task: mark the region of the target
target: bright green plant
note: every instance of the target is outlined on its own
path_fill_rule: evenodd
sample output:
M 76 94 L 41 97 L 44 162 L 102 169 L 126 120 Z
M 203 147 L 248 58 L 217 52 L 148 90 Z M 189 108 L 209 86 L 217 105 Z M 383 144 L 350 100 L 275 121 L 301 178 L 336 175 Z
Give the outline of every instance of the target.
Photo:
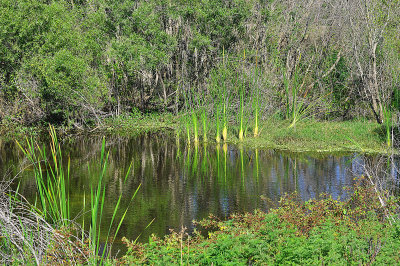
M 256 55 L 256 61 L 254 73 L 254 83 L 253 85 L 255 90 L 255 94 L 253 104 L 255 120 L 254 125 L 254 137 L 257 137 L 259 134 L 259 126 L 258 128 L 259 120 L 258 122 L 259 114 L 259 102 L 260 96 L 258 82 L 258 61 L 257 52 Z
M 228 137 L 227 120 L 227 103 L 224 103 L 223 110 L 223 125 L 222 136 L 225 142 L 227 141 Z
M 64 167 L 60 145 L 58 141 L 54 127 L 50 126 L 49 131 L 51 139 L 50 144 L 50 160 L 48 159 L 48 155 L 44 146 L 41 148 L 34 142 L 32 138 L 30 140 L 26 139 L 26 144 L 27 148 L 23 148 L 21 144 L 17 141 L 18 145 L 30 162 L 32 164 L 34 176 L 36 182 L 40 204 L 43 215 L 49 222 L 63 226 L 68 226 L 70 222 L 69 195 L 68 186 L 69 182 L 70 164 L 69 160 L 66 168 Z
M 226 80 L 227 76 L 226 78 L 225 58 L 225 51 L 223 47 L 223 63 L 224 69 L 222 78 L 223 96 L 223 125 L 222 136 L 225 142 L 227 141 L 228 135 L 227 123 L 228 119 L 227 115 L 228 103 L 229 102 L 228 95 Z
M 105 187 L 102 183 L 107 169 L 107 165 L 109 154 L 109 152 L 105 153 L 105 139 L 103 138 L 101 153 L 100 163 L 101 167 L 101 171 L 98 182 L 97 188 L 91 187 L 90 202 L 90 208 L 91 222 L 89 232 L 90 245 L 89 246 L 93 254 L 91 258 L 95 261 L 93 261 L 94 264 L 97 260 L 96 256 L 100 248 L 101 232 L 103 213 L 105 198 Z M 105 240 L 105 247 L 100 255 L 100 262 L 106 257 L 110 258 L 109 257 L 111 254 L 111 250 L 114 240 L 110 242 L 109 240 L 111 236 L 111 230 L 114 224 L 122 197 L 122 194 L 119 195 L 111 217 L 111 221 L 109 225 Z M 133 199 L 136 195 L 140 187 L 140 185 L 133 194 L 130 202 L 116 226 L 116 229 L 114 235 L 117 235 L 127 213 L 129 206 Z M 125 176 L 123 184 L 127 183 L 126 182 L 132 166 L 132 163 L 129 167 Z
M 207 142 L 207 117 L 206 110 L 204 107 L 201 114 L 201 118 L 203 127 L 203 141 L 206 142 Z
M 301 99 L 300 92 L 301 87 L 300 84 L 299 70 L 296 68 L 293 75 L 293 79 L 289 80 L 285 73 L 283 76 L 284 84 L 286 96 L 286 116 L 291 122 L 289 128 L 295 127 L 297 123 L 307 118 L 315 112 L 314 108 L 317 106 L 322 99 L 330 94 L 324 95 L 314 100 L 307 104 Z
M 240 107 L 239 116 L 240 121 L 239 136 L 239 140 L 242 141 L 244 137 L 244 130 L 243 126 L 244 114 L 244 104 L 245 86 L 245 78 L 243 73 L 242 76 L 242 85 L 239 93 Z M 245 49 L 243 52 L 243 67 L 245 64 L 246 56 Z M 244 70 L 244 67 L 243 68 Z
M 216 137 L 215 139 L 217 143 L 220 143 L 221 139 L 220 130 L 220 114 L 221 116 L 220 111 L 221 109 L 218 103 L 215 111 L 216 115 L 215 119 L 216 127 Z
M 32 140 L 26 140 L 27 148 L 23 148 L 21 144 L 16 142 L 32 164 L 35 179 L 38 191 L 38 195 L 40 204 L 35 210 L 39 212 L 44 218 L 54 225 L 69 230 L 73 230 L 73 223 L 70 218 L 70 200 L 68 187 L 70 171 L 70 167 L 69 159 L 66 169 L 63 164 L 62 151 L 54 127 L 51 125 L 49 130 L 51 139 L 50 144 L 50 161 L 48 158 L 45 147 L 41 148 Z M 105 247 L 102 254 L 98 254 L 100 247 L 102 234 L 101 230 L 105 197 L 105 187 L 103 184 L 103 180 L 106 173 L 109 153 L 105 151 L 105 140 L 103 137 L 101 152 L 100 165 L 101 169 L 96 188 L 91 187 L 89 212 L 91 220 L 89 231 L 89 248 L 91 253 L 87 259 L 95 265 L 98 261 L 98 255 L 100 255 L 100 261 L 111 256 L 111 250 L 114 240 L 110 241 L 112 228 L 116 227 L 113 236 L 117 235 L 127 213 L 130 204 L 137 193 L 140 185 L 133 195 L 129 204 L 116 224 L 114 225 L 122 198 L 122 194 L 118 195 L 118 199 L 113 211 L 104 242 L 105 242 Z M 132 164 L 125 175 L 124 184 L 126 183 Z M 85 239 L 85 234 L 82 230 L 82 244 Z M 83 220 L 83 225 L 82 229 L 84 228 L 85 220 Z M 83 202 L 85 210 L 85 198 Z
M 186 119 L 185 122 L 186 129 L 187 141 L 187 145 L 190 145 L 191 144 L 190 129 L 190 124 L 189 119 Z
M 194 141 L 196 145 L 199 141 L 198 134 L 198 123 L 197 116 L 195 112 L 196 111 L 192 111 L 192 119 L 194 131 Z

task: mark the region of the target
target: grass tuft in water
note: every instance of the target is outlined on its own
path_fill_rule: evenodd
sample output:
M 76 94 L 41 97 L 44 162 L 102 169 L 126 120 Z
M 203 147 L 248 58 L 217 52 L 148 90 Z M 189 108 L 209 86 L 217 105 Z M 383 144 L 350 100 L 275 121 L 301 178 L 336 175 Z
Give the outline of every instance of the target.
M 70 201 L 69 192 L 70 162 L 69 158 L 65 168 L 61 149 L 54 126 L 49 125 L 50 143 L 50 153 L 47 155 L 45 146 L 41 147 L 32 140 L 26 139 L 26 149 L 18 142 L 16 142 L 31 163 L 37 187 L 40 206 L 35 207 L 34 210 L 55 228 L 59 228 L 68 232 L 75 230 L 75 224 L 70 218 Z M 103 212 L 105 200 L 105 187 L 103 184 L 103 180 L 106 173 L 109 154 L 106 150 L 105 139 L 103 138 L 101 151 L 100 162 L 101 171 L 97 181 L 97 186 L 91 187 L 89 212 L 90 214 L 90 225 L 88 237 L 89 242 L 88 247 L 90 251 L 87 258 L 87 262 L 91 264 L 102 264 L 105 259 L 110 259 L 112 247 L 114 240 L 110 241 L 112 229 L 115 225 L 114 237 L 117 235 L 127 213 L 128 209 L 140 187 L 140 185 L 134 193 L 128 206 L 124 211 L 121 217 L 117 220 L 117 215 L 122 197 L 122 192 L 118 197 L 117 204 L 115 205 L 105 239 L 101 238 L 102 234 L 101 230 L 102 226 Z M 82 226 L 81 239 L 82 246 L 84 244 L 86 236 Z M 124 184 L 126 183 L 132 164 L 125 175 Z M 83 219 L 82 223 L 83 227 L 87 223 Z M 85 199 L 83 205 L 85 211 Z M 101 245 L 105 247 L 100 249 Z M 113 223 L 118 220 L 116 224 Z

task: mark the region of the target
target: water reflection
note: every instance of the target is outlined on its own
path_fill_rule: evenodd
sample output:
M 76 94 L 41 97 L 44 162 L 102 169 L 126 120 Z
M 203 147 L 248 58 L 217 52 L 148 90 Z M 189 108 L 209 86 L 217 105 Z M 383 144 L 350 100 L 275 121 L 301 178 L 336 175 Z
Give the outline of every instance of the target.
M 152 232 L 160 236 L 169 233 L 170 228 L 178 230 L 183 226 L 193 230 L 192 220 L 205 218 L 211 213 L 225 219 L 234 212 L 252 211 L 257 208 L 267 210 L 275 205 L 283 193 L 297 191 L 303 200 L 313 198 L 324 192 L 331 194 L 335 198 L 342 198 L 346 196 L 345 186 L 352 185 L 354 174 L 362 174 L 362 165 L 367 164 L 376 165 L 376 157 L 333 155 L 318 157 L 302 154 L 294 154 L 239 147 L 227 144 L 220 145 L 210 144 L 186 145 L 181 139 L 168 133 L 150 133 L 131 138 L 123 137 L 107 137 L 107 148 L 110 152 L 108 169 L 104 182 L 106 189 L 106 225 L 109 220 L 120 193 L 125 195 L 121 210 L 126 208 L 132 195 L 141 183 L 141 187 L 125 219 L 120 232 L 130 239 L 134 239 L 141 233 L 140 241 L 146 241 Z M 96 184 L 99 171 L 100 150 L 102 137 L 90 136 L 63 142 L 63 150 L 71 162 L 70 190 L 72 202 L 71 208 L 74 215 L 80 213 L 83 207 L 83 197 L 89 205 L 90 186 Z M 0 149 L 0 175 L 10 177 L 15 175 L 28 165 L 14 143 L 2 143 Z M 20 176 L 20 191 L 32 201 L 35 197 L 35 182 L 29 169 Z M 132 168 L 125 186 L 123 181 L 131 164 Z M 153 219 L 155 219 L 148 229 L 144 230 Z M 270 200 L 263 200 L 261 196 Z

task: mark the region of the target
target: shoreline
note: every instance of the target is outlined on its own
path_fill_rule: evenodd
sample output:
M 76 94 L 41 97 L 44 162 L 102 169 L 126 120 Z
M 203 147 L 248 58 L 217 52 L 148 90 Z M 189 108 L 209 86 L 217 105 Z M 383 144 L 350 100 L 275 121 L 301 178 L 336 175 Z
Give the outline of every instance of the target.
M 226 143 L 247 148 L 271 149 L 279 151 L 301 153 L 334 153 L 343 152 L 369 154 L 399 154 L 395 148 L 388 148 L 385 142 L 385 137 L 381 125 L 368 121 L 347 121 L 343 122 L 329 121 L 317 121 L 309 120 L 299 123 L 296 128 L 288 128 L 289 122 L 285 120 L 271 119 L 262 122 L 259 135 L 254 137 L 249 126 L 247 136 L 240 141 L 236 134 L 238 130 L 236 126 L 228 126 L 228 136 Z M 128 116 L 105 120 L 103 125 L 81 130 L 57 127 L 60 138 L 94 134 L 116 135 L 129 137 L 147 132 L 170 131 L 181 139 L 187 140 L 186 130 L 177 117 L 158 115 L 149 115 L 138 117 Z M 6 141 L 19 140 L 29 137 L 39 137 L 48 131 L 48 127 L 42 126 L 31 127 L 5 126 L 0 124 L 0 140 Z M 199 132 L 199 145 L 218 145 L 214 138 L 216 130 L 211 127 L 208 130 L 208 141 L 202 141 L 202 131 Z M 220 145 L 226 142 L 221 140 Z

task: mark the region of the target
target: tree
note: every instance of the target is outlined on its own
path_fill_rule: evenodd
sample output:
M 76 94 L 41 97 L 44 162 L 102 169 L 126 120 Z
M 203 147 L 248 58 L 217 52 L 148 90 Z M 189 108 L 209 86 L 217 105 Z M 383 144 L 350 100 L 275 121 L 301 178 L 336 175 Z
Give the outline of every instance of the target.
M 390 71 L 386 71 L 391 67 L 387 65 L 388 57 L 384 48 L 386 30 L 392 22 L 399 19 L 396 14 L 399 10 L 399 0 L 393 0 L 386 1 L 378 0 L 355 0 L 353 1 L 343 0 L 341 12 L 342 16 L 344 29 L 347 33 L 343 41 L 346 47 L 348 57 L 353 58 L 353 71 L 358 74 L 361 84 L 360 88 L 364 96 L 369 102 L 373 113 L 378 123 L 382 123 L 384 118 L 384 107 L 390 99 L 391 95 L 391 87 L 387 81 L 391 75 Z

